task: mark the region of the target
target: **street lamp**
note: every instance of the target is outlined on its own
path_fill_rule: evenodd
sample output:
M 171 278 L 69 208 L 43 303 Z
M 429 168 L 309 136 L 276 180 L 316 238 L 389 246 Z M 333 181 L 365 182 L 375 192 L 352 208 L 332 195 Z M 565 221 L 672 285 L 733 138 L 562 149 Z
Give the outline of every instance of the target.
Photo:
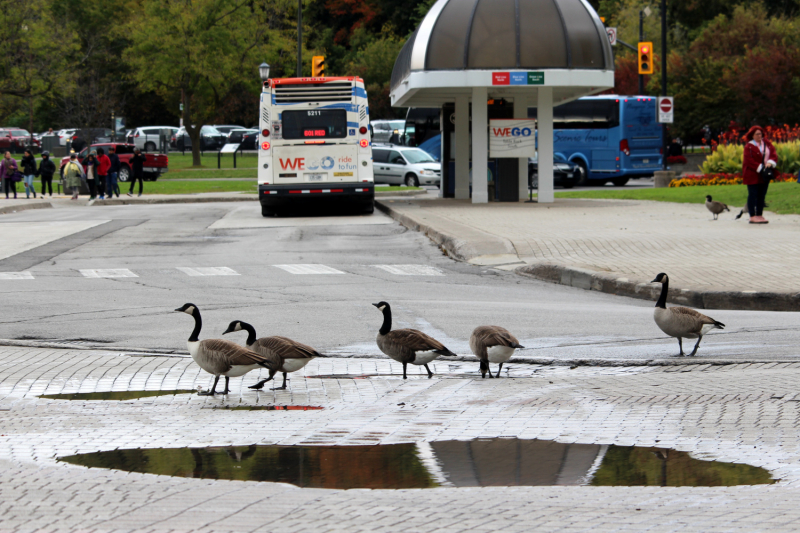
M 269 65 L 265 62 L 263 62 L 259 67 L 259 73 L 262 80 L 262 81 L 266 81 L 269 79 L 270 65 Z

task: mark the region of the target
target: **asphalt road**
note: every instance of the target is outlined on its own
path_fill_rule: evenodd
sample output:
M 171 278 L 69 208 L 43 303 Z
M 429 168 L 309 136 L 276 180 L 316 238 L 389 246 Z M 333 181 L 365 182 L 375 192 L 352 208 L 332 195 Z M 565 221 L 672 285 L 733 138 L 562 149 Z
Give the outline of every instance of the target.
M 469 354 L 468 337 L 475 326 L 492 323 L 509 328 L 527 348 L 520 354 L 533 358 L 618 360 L 667 358 L 677 353 L 677 342 L 661 333 L 652 320 L 653 303 L 540 282 L 506 272 L 452 261 L 425 237 L 400 226 L 383 215 L 263 219 L 257 206 L 238 203 L 194 204 L 93 207 L 72 206 L 16 213 L 0 217 L 0 285 L 3 289 L 0 338 L 86 342 L 122 348 L 183 349 L 194 324 L 189 316 L 171 311 L 189 301 L 204 312 L 201 338 L 218 337 L 232 319 L 253 323 L 259 336 L 285 335 L 337 355 L 379 355 L 374 339 L 383 317 L 370 303 L 384 300 L 393 304 L 395 328 L 412 327 L 428 332 L 459 354 Z M 729 327 L 706 335 L 698 353 L 703 359 L 800 360 L 799 313 L 707 311 Z M 232 339 L 244 343 L 245 334 L 235 334 Z M 108 274 L 135 276 L 106 278 Z

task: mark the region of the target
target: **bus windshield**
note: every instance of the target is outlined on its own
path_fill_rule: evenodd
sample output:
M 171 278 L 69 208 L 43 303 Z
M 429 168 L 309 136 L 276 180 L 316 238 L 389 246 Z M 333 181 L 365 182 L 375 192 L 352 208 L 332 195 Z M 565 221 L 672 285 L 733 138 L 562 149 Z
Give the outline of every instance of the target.
M 422 150 L 418 149 L 412 150 L 405 150 L 402 152 L 406 160 L 411 164 L 423 163 L 430 162 L 435 162 L 435 160 L 426 152 Z
M 314 110 L 287 110 L 282 112 L 283 134 L 284 139 L 347 138 L 347 112 L 343 109 L 316 109 Z

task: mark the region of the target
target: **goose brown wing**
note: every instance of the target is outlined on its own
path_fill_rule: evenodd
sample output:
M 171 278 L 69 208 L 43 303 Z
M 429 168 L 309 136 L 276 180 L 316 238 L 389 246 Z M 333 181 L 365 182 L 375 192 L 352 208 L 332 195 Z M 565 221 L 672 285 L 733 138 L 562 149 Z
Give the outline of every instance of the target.
M 400 329 L 396 330 L 392 330 L 384 336 L 389 342 L 400 345 L 415 352 L 420 351 L 425 351 L 448 350 L 441 342 L 434 339 L 428 335 L 418 330 L 412 329 Z
M 473 333 L 479 342 L 488 347 L 493 346 L 502 346 L 513 347 L 520 346 L 518 341 L 507 329 L 497 326 L 480 326 L 473 331 Z
M 288 338 L 280 336 L 273 336 L 257 339 L 256 344 L 269 350 L 277 354 L 284 359 L 307 359 L 321 356 L 318 351 L 311 347 Z
M 703 326 L 707 324 L 720 326 L 724 327 L 725 325 L 693 309 L 685 307 L 670 307 L 669 310 L 679 322 L 688 328 L 693 328 L 690 330 L 697 332 L 701 330 Z
M 233 342 L 221 339 L 208 339 L 200 342 L 208 358 L 217 361 L 223 361 L 230 366 L 242 366 L 258 364 L 264 365 L 271 369 L 276 364 L 263 356 L 253 351 L 239 345 Z

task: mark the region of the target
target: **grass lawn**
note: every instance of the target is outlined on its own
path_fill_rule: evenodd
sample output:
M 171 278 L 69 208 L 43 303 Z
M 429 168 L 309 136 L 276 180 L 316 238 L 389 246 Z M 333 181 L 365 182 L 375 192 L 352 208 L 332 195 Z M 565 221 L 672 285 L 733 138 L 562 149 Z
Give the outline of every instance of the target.
M 743 185 L 728 185 L 724 186 L 700 186 L 675 188 L 633 189 L 628 190 L 622 189 L 586 191 L 575 190 L 566 192 L 557 192 L 554 196 L 562 198 L 617 199 L 646 200 L 685 203 L 705 203 L 705 196 L 710 195 L 715 199 L 731 206 L 744 207 L 747 197 L 747 188 Z M 800 184 L 793 182 L 771 183 L 767 197 L 768 211 L 783 214 L 800 214 Z
M 191 179 L 208 179 L 212 178 L 216 179 L 237 178 L 252 178 L 255 182 L 257 174 L 256 169 L 241 169 L 217 170 L 215 167 L 213 170 L 199 169 L 182 169 L 175 170 L 170 166 L 169 171 L 159 177 L 159 181 L 164 180 Z
M 252 181 L 231 181 L 227 180 L 205 181 L 165 181 L 159 180 L 155 182 L 144 182 L 144 194 L 190 194 L 199 193 L 232 192 L 242 191 L 247 192 L 257 193 L 257 183 L 255 179 Z M 123 193 L 127 193 L 129 187 L 129 183 L 120 183 L 120 187 Z M 138 183 L 134 191 L 138 193 Z
M 175 171 L 192 168 L 193 162 L 191 152 L 188 150 L 184 156 L 181 152 L 175 152 L 171 151 L 169 154 L 169 165 L 170 171 Z M 251 168 L 256 169 L 258 160 L 256 152 L 253 153 L 237 154 L 237 169 L 242 168 Z M 201 168 L 217 169 L 217 152 L 207 152 L 201 155 Z M 233 168 L 233 154 L 223 154 L 221 157 L 221 164 L 222 168 Z

